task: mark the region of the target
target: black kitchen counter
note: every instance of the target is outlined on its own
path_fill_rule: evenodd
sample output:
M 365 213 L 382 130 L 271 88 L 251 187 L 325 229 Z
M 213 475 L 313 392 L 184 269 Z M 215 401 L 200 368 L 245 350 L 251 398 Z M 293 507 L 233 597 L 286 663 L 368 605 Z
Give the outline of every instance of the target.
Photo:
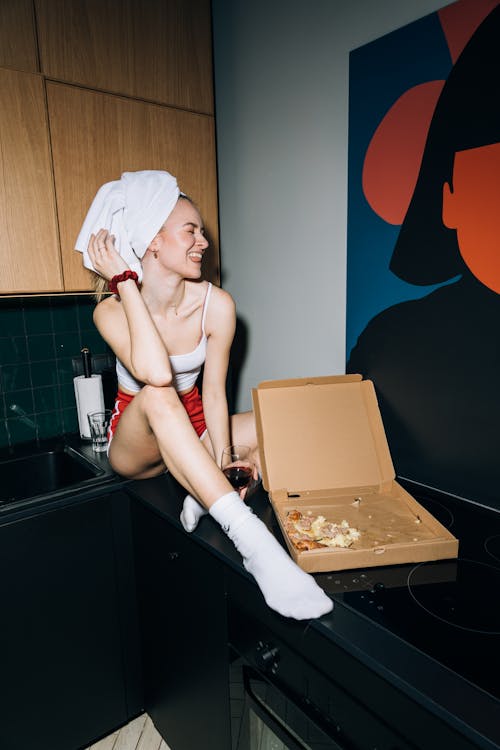
M 267 606 L 253 578 L 245 571 L 240 557 L 233 545 L 210 516 L 204 517 L 193 535 L 184 532 L 179 519 L 185 492 L 169 474 L 148 480 L 129 481 L 114 474 L 105 454 L 96 454 L 76 437 L 68 442 L 84 457 L 102 469 L 102 474 L 90 483 L 3 507 L 0 513 L 0 525 L 26 517 L 94 501 L 105 503 L 113 492 L 115 505 L 128 500 L 146 511 L 152 520 L 151 530 L 165 522 L 174 534 L 180 533 L 200 562 L 205 553 L 226 572 L 229 611 L 234 606 L 241 614 L 252 640 L 275 636 L 292 651 L 355 696 L 379 717 L 403 716 L 411 705 L 419 708 L 402 734 L 408 738 L 419 725 L 445 725 L 460 741 L 440 745 L 466 749 L 500 750 L 500 706 L 498 682 L 492 686 L 492 679 L 500 678 L 500 634 L 497 626 L 483 636 L 481 654 L 469 647 L 476 642 L 464 637 L 464 647 L 479 664 L 487 655 L 489 672 L 488 692 L 455 670 L 434 650 L 422 650 L 416 641 L 406 637 L 408 622 L 412 620 L 406 583 L 416 566 L 412 565 L 390 566 L 320 574 L 314 577 L 334 602 L 333 612 L 317 620 L 300 622 L 280 616 Z M 483 537 L 472 529 L 468 539 L 460 532 L 470 519 L 450 502 L 445 512 L 455 514 L 458 524 L 452 530 L 459 537 L 463 557 L 478 559 Z M 247 502 L 284 547 L 284 542 L 265 490 L 259 489 Z M 448 560 L 429 564 L 430 578 L 445 583 L 456 575 L 456 561 Z M 492 543 L 499 538 L 498 516 L 478 509 L 479 516 L 483 513 L 481 530 L 487 527 Z M 378 610 L 398 610 L 401 629 L 386 627 L 385 611 L 378 618 Z M 415 737 L 410 747 L 425 748 L 435 746 Z M 499 592 L 490 586 L 485 592 L 496 600 Z M 434 637 L 432 617 L 426 640 Z M 220 609 L 226 607 L 221 590 Z M 461 643 L 460 631 L 453 637 Z M 497 564 L 493 569 L 499 575 L 500 569 Z M 498 551 L 491 543 L 490 551 Z
M 317 620 L 299 622 L 281 617 L 267 607 L 253 579 L 244 569 L 239 554 L 211 517 L 203 517 L 195 532 L 190 536 L 200 547 L 223 563 L 231 576 L 250 592 L 248 605 L 253 616 L 266 622 L 294 647 L 301 650 L 303 658 L 318 659 L 318 652 L 324 668 L 330 663 L 329 646 L 341 649 L 381 678 L 395 689 L 451 727 L 475 746 L 489 750 L 500 749 L 500 702 L 491 695 L 431 657 L 373 619 L 349 604 L 349 595 L 376 591 L 381 587 L 400 586 L 413 566 L 394 566 L 316 575 L 316 579 L 335 603 L 333 612 Z M 177 529 L 182 530 L 179 518 L 185 491 L 167 474 L 153 479 L 131 482 L 126 488 L 141 504 Z M 281 534 L 265 492 L 261 488 L 247 502 L 283 545 Z M 445 578 L 453 560 L 434 564 Z M 492 656 L 499 647 L 499 635 L 492 634 L 491 639 Z

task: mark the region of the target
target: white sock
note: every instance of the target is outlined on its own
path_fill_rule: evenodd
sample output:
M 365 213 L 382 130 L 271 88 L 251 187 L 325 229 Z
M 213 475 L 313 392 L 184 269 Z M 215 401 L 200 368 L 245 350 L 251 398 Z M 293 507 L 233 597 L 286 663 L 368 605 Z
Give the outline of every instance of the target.
M 268 606 L 285 616 L 294 618 L 298 620 L 316 618 L 332 610 L 333 602 L 316 583 L 313 577 L 301 570 L 265 526 L 241 500 L 236 492 L 231 492 L 217 500 L 208 511 L 220 525 L 242 555 L 245 568 L 253 575 L 261 590 Z
M 196 528 L 200 519 L 209 512 L 196 500 L 189 494 L 184 498 L 183 509 L 180 515 L 181 522 L 185 530 L 190 533 L 194 531 Z

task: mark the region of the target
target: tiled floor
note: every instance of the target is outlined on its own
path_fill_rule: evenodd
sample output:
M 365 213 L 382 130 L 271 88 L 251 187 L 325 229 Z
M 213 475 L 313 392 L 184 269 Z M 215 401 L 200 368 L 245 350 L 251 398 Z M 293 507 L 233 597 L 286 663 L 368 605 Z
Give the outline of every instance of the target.
M 87 750 L 171 750 L 163 740 L 155 728 L 151 720 L 147 714 L 143 714 L 119 730 L 90 746 Z

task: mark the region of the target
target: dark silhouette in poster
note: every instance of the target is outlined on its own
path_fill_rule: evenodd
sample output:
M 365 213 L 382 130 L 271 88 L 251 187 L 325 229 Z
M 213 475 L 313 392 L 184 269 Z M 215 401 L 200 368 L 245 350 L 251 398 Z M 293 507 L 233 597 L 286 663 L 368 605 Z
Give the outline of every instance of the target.
M 397 474 L 486 504 L 500 506 L 500 24 L 500 6 L 496 7 L 472 36 L 449 75 L 434 112 L 415 190 L 395 245 L 390 268 L 399 278 L 414 284 L 435 284 L 460 275 L 460 279 L 440 288 L 421 299 L 394 305 L 371 320 L 360 336 L 347 364 L 347 372 L 359 372 L 374 381 Z

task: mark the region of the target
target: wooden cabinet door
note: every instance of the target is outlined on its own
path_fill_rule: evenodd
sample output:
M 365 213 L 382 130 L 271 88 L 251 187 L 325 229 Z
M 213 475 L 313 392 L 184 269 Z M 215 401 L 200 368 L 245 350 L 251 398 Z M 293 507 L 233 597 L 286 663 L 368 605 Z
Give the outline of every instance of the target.
M 101 184 L 119 178 L 122 172 L 149 169 L 165 169 L 177 177 L 181 190 L 190 196 L 200 208 L 211 247 L 204 257 L 203 277 L 218 282 L 219 276 L 218 230 L 214 121 L 213 117 L 137 101 L 56 83 L 47 82 L 47 91 L 65 287 L 68 292 L 91 289 L 90 274 L 82 267 L 82 255 L 74 251 L 75 241 L 92 200 Z
M 51 164 L 43 78 L 35 74 L 0 69 L 0 159 L 1 163 L 0 182 L 0 293 L 63 291 L 56 221 L 54 190 Z
M 0 5 L 0 66 L 32 72 L 39 71 L 33 5 L 32 0 L 1 0 Z
M 141 3 L 136 0 L 36 0 L 42 72 L 47 76 L 68 82 L 79 83 L 96 89 L 115 92 L 206 113 L 213 113 L 213 103 L 210 0 L 149 0 Z

